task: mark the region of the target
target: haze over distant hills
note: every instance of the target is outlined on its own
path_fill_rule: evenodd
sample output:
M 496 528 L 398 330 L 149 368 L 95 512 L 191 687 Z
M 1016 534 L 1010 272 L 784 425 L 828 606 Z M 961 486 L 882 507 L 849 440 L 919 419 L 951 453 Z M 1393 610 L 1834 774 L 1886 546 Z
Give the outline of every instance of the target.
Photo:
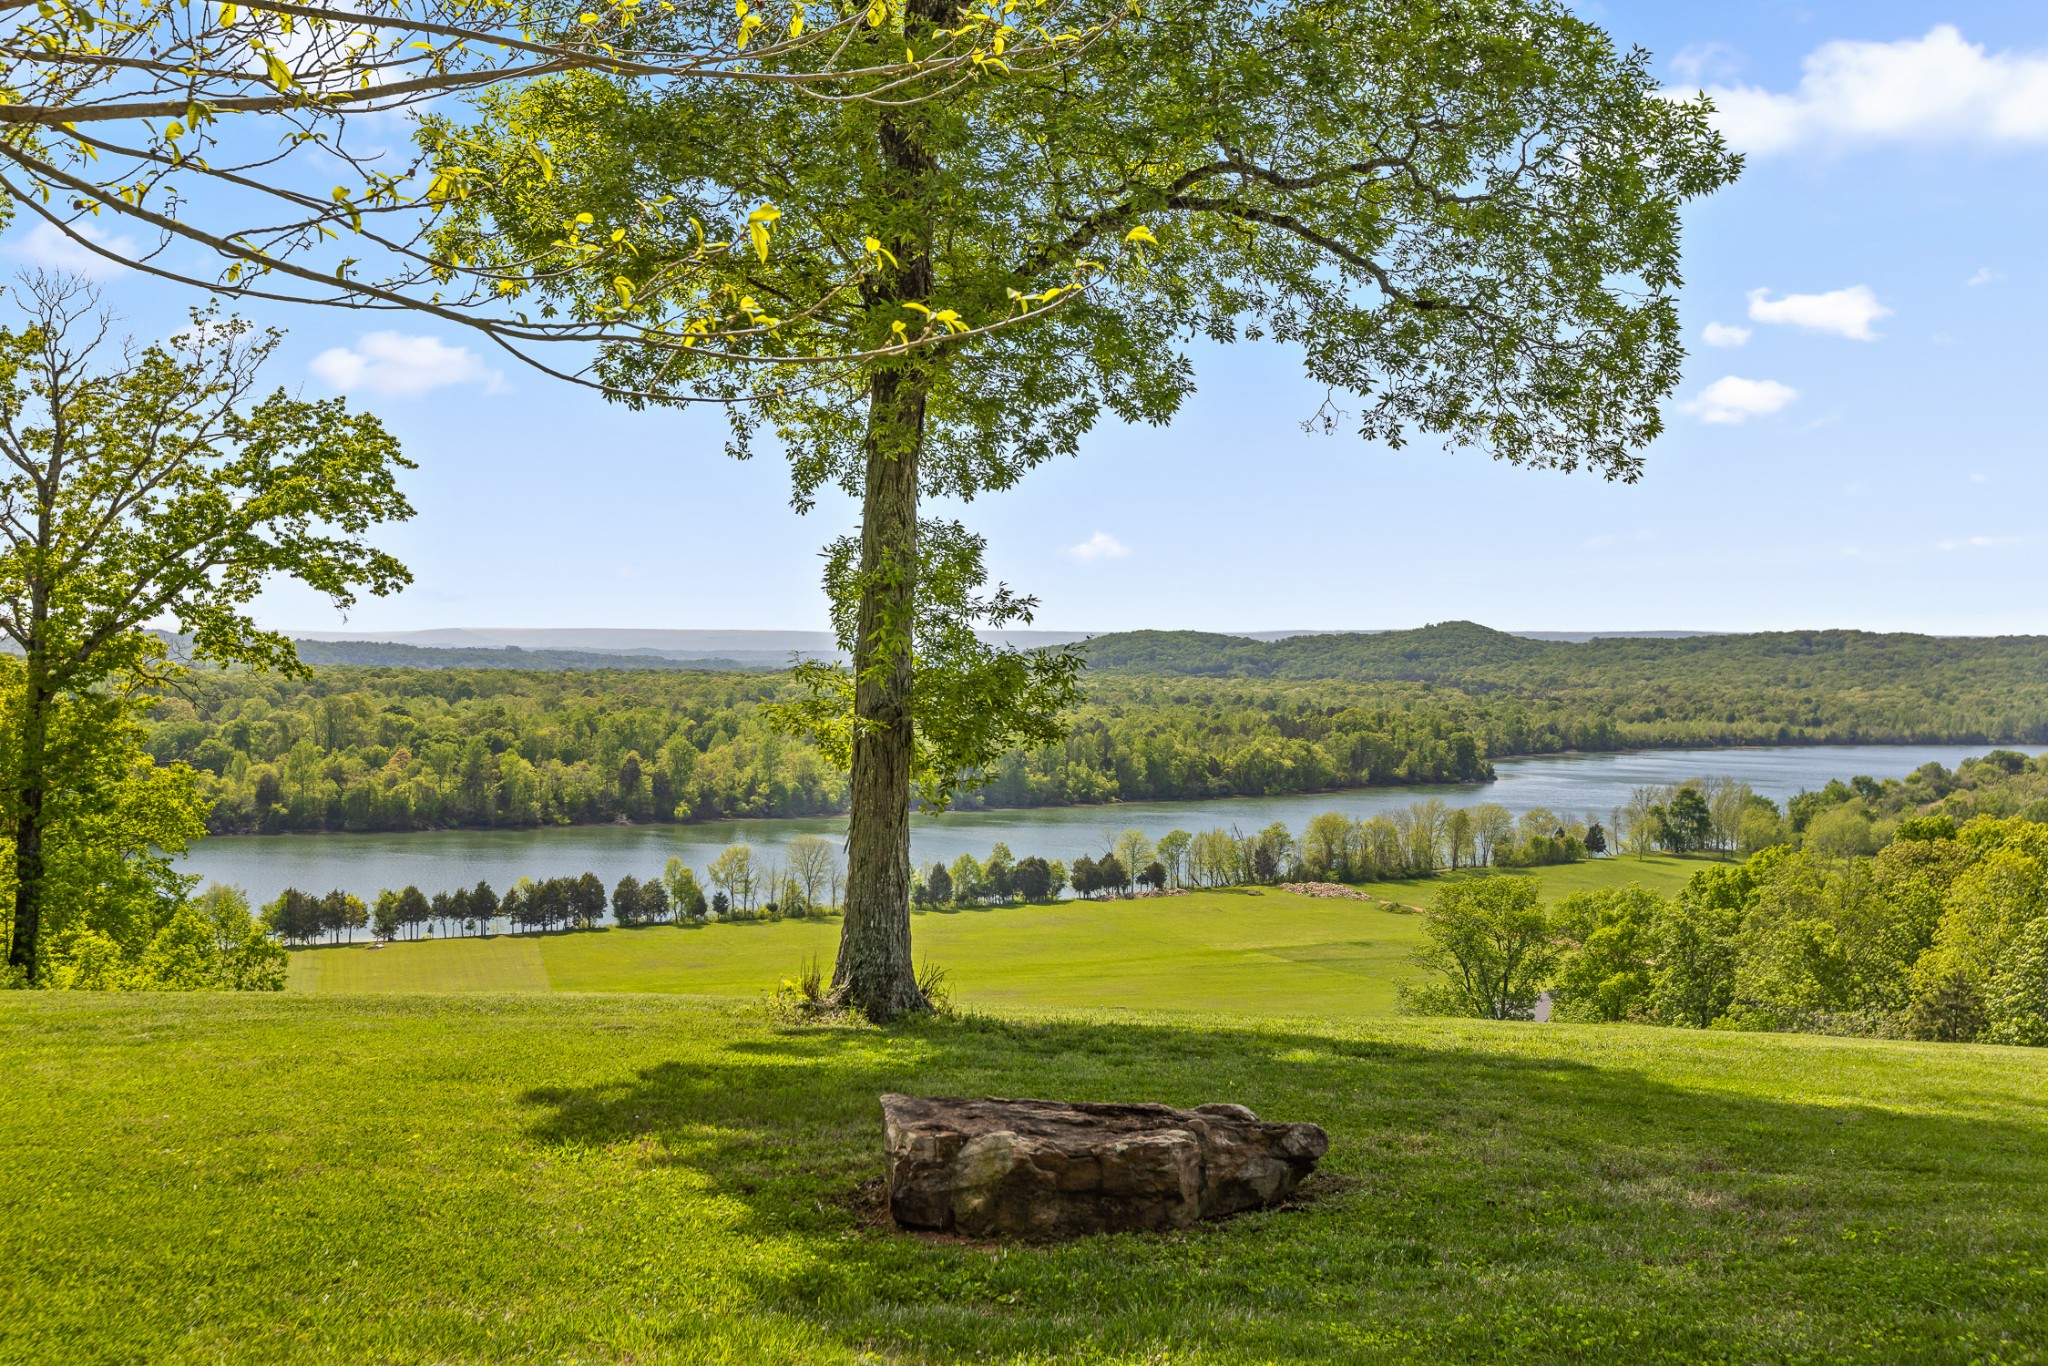
M 641 667 L 782 668 L 794 658 L 826 658 L 839 653 L 830 632 L 756 629 L 707 630 L 600 628 L 452 628 L 386 632 L 306 631 L 287 633 L 309 646 L 301 651 L 308 663 L 406 665 L 426 667 Z M 1267 643 L 1306 637 L 1370 636 L 1402 633 L 1375 629 L 1352 631 L 1280 629 L 1222 633 L 1098 633 L 1046 630 L 984 632 L 984 638 L 1024 649 L 1131 636 L 1173 635 Z M 1529 631 L 1505 633 L 1529 640 L 1582 642 L 1597 638 L 1687 638 L 1711 633 L 1684 629 L 1609 632 Z

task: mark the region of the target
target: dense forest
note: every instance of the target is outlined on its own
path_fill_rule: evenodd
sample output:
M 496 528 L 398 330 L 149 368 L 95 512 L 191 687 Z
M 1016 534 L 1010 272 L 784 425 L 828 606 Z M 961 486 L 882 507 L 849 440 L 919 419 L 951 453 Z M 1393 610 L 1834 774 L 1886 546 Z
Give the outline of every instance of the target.
M 1096 639 L 1085 702 L 1060 746 L 1006 756 L 960 804 L 1011 807 L 1309 792 L 1372 785 L 1486 780 L 1496 757 L 1564 751 L 1757 743 L 2048 741 L 2048 643 L 2034 638 L 1964 641 L 1852 633 L 1545 643 L 1456 622 L 1416 632 L 1256 641 L 1165 632 Z M 787 675 L 691 669 L 577 670 L 551 658 L 545 667 L 512 669 L 328 666 L 306 679 L 194 670 L 164 694 L 148 723 L 148 747 L 159 763 L 187 762 L 200 772 L 213 832 L 358 831 L 832 814 L 844 808 L 845 779 L 805 741 L 776 733 L 763 706 L 788 695 Z M 1343 676 L 1294 677 L 1313 668 Z
M 844 809 L 845 781 L 807 742 L 777 733 L 763 709 L 791 687 L 784 675 L 654 671 L 601 673 L 335 668 L 301 681 L 254 674 L 193 673 L 162 698 L 149 721 L 148 748 L 159 763 L 187 762 L 200 772 L 215 833 L 410 829 L 828 814 Z M 1008 756 L 965 803 L 1018 806 L 1283 793 L 1388 783 L 1478 781 L 1490 775 L 1486 743 L 1458 712 L 1405 689 L 1206 686 L 1194 693 L 1106 679 L 1074 716 L 1072 732 L 1061 746 Z
M 1270 642 L 1195 632 L 1135 632 L 1094 638 L 1083 647 L 1092 675 L 1248 680 L 1325 680 L 1418 684 L 1483 700 L 1496 720 L 1494 755 L 1555 749 L 1824 742 L 2031 743 L 2048 741 L 2048 637 L 1957 638 L 1847 631 L 1780 632 L 1674 638 L 1603 638 L 1581 643 L 1527 639 L 1464 621 L 1407 631 L 1292 637 Z

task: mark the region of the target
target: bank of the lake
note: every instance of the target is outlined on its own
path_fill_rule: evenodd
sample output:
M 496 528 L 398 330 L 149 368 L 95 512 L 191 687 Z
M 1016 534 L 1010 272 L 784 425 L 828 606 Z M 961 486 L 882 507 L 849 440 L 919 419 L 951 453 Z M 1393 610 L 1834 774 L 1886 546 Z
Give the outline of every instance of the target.
M 1064 859 L 1100 852 L 1116 831 L 1136 827 L 1155 837 L 1169 830 L 1236 826 L 1248 832 L 1279 820 L 1298 830 L 1311 816 L 1331 809 L 1368 817 L 1435 794 L 1454 806 L 1496 802 L 1518 812 L 1540 807 L 1606 819 L 1634 787 L 1709 775 L 1734 776 L 1775 801 L 1850 775 L 1902 777 L 1930 761 L 1949 767 L 1993 747 L 1975 746 L 1824 746 L 1549 755 L 1497 760 L 1497 780 L 1483 785 L 1384 787 L 1274 797 L 964 812 L 918 817 L 913 824 L 913 854 L 920 863 L 986 852 L 999 841 L 1016 853 Z M 289 885 L 320 892 L 338 887 L 368 898 L 381 887 L 414 884 L 430 891 L 488 881 L 501 889 L 522 875 L 537 878 L 595 872 L 609 884 L 625 874 L 648 877 L 674 856 L 700 869 L 730 843 L 745 842 L 771 856 L 801 833 L 842 837 L 844 817 L 735 821 L 688 825 L 593 826 L 413 833 L 211 837 L 198 843 L 184 861 L 185 871 L 242 887 L 259 900 L 269 900 Z

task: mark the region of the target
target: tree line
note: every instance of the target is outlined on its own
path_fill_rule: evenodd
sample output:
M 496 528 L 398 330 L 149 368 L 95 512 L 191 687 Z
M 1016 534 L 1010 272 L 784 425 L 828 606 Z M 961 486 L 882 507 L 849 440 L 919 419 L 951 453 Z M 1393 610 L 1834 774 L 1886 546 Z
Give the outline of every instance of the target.
M 147 748 L 158 764 L 190 764 L 211 807 L 208 828 L 215 833 L 387 830 L 836 814 L 846 807 L 846 778 L 810 741 L 778 732 L 768 709 L 796 695 L 787 675 L 593 673 L 335 668 L 302 680 L 246 673 L 188 675 L 160 697 L 147 723 Z M 1492 774 L 1485 743 L 1457 716 L 1405 698 L 1301 695 L 1271 688 L 1189 695 L 1109 683 L 1076 709 L 1062 743 L 1005 755 L 955 799 L 964 808 L 1268 795 L 1384 784 L 1481 781 Z
M 1206 633 L 1145 631 L 1095 637 L 1082 647 L 1092 676 L 1409 684 L 1485 701 L 1490 723 L 1480 729 L 1493 755 L 1642 747 L 1820 743 L 2048 743 L 2048 636 L 1963 638 L 1838 630 L 1710 635 L 1682 638 L 1602 638 L 1581 642 L 1531 640 L 1464 621 L 1405 631 L 1302 636 L 1267 642 Z
M 808 834 L 791 841 L 779 862 L 740 842 L 728 846 L 706 867 L 701 881 L 696 870 L 672 856 L 658 876 L 623 875 L 609 892 L 595 873 L 537 879 L 520 877 L 501 896 L 488 882 L 427 894 L 415 885 L 382 889 L 370 903 L 340 888 L 318 895 L 289 887 L 263 909 L 262 924 L 286 943 L 353 942 L 358 931 L 383 941 L 492 934 L 501 924 L 514 933 L 597 928 L 607 920 L 620 927 L 697 922 L 826 916 L 835 908 L 844 877 L 843 860 L 832 842 Z

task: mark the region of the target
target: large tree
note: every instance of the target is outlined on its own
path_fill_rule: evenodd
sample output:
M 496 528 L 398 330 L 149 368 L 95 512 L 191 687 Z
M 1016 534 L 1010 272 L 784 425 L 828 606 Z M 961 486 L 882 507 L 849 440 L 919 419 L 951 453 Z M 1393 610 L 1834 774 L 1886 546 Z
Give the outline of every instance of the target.
M 259 370 L 278 340 L 230 319 L 203 316 L 172 342 L 115 352 L 91 291 L 68 281 L 39 276 L 14 292 L 25 313 L 19 326 L 0 328 L 0 632 L 20 654 L 20 694 L 9 709 L 0 804 L 12 842 L 12 919 L 8 962 L 32 980 L 40 970 L 39 940 L 53 882 L 46 845 L 53 821 L 66 806 L 88 805 L 108 766 L 101 754 L 124 685 L 161 675 L 164 650 L 152 624 L 175 622 L 200 659 L 288 669 L 299 667 L 288 639 L 257 627 L 246 609 L 267 582 L 296 578 L 345 608 L 361 590 L 384 594 L 410 580 L 403 566 L 365 539 L 374 525 L 411 516 L 395 477 L 408 464 L 380 422 L 337 401 L 307 402 L 257 391 Z
M 1052 456 L 1073 453 L 1098 418 L 1164 423 L 1193 388 L 1190 341 L 1289 343 L 1330 398 L 1312 421 L 1396 446 L 1420 434 L 1485 449 L 1506 462 L 1632 479 L 1683 361 L 1676 310 L 1681 204 L 1730 180 L 1738 165 L 1708 125 L 1706 105 L 1660 98 L 1641 52 L 1624 52 L 1556 0 L 1190 0 L 1099 27 L 1085 57 L 1004 76 L 1000 43 L 989 41 L 985 76 L 914 104 L 820 102 L 775 89 L 667 91 L 587 71 L 484 93 L 474 126 L 430 123 L 425 138 L 473 147 L 479 187 L 447 222 L 439 251 L 512 265 L 539 252 L 583 212 L 594 239 L 630 226 L 638 254 L 628 263 L 530 281 L 568 318 L 639 309 L 666 321 L 660 334 L 609 350 L 601 373 L 633 402 L 715 399 L 729 403 L 737 452 L 770 432 L 791 459 L 798 508 L 833 483 L 861 499 L 861 535 L 838 588 L 854 657 L 845 685 L 853 802 L 845 926 L 835 980 L 839 998 L 880 1018 L 920 1005 L 909 955 L 907 813 L 923 722 L 944 712 L 923 702 L 918 629 L 930 587 L 921 502 L 1001 490 Z M 964 21 L 953 0 L 911 0 L 850 38 L 871 54 L 924 51 Z M 723 254 L 669 291 L 670 262 L 699 260 L 704 240 L 743 238 L 751 205 L 777 208 L 775 249 Z M 1004 697 L 1030 719 L 1058 680 Z M 1032 35 L 1033 9 L 1004 0 L 1005 30 Z M 1002 710 L 948 684 L 949 701 L 991 718 Z M 715 348 L 673 337 L 694 327 L 724 334 Z M 543 146 L 551 176 L 521 170 Z

